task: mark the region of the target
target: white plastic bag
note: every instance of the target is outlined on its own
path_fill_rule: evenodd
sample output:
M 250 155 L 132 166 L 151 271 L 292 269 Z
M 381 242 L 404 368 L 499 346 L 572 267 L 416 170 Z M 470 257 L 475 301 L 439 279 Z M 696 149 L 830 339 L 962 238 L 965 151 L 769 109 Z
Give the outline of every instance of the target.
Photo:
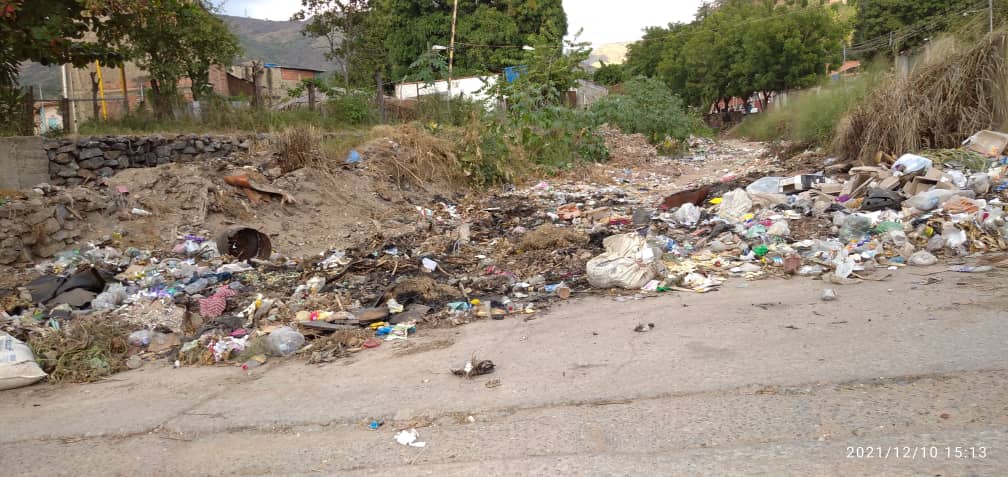
M 772 224 L 767 230 L 768 235 L 776 237 L 786 237 L 790 235 L 790 230 L 788 224 L 786 220 L 782 220 Z
M 13 389 L 33 384 L 46 376 L 35 360 L 30 348 L 19 340 L 5 333 L 0 332 L 0 390 Z
M 639 289 L 656 277 L 661 267 L 654 250 L 647 245 L 645 238 L 636 233 L 609 236 L 602 242 L 606 252 L 595 257 L 587 262 L 586 267 L 589 282 L 593 287 L 602 288 L 612 288 Z
M 753 182 L 745 188 L 746 192 L 750 194 L 759 193 L 764 193 L 775 194 L 781 192 L 781 183 L 783 179 L 782 177 L 775 177 L 772 176 L 768 177 L 764 177 Z
M 856 265 L 854 259 L 848 253 L 846 249 L 842 249 L 833 262 L 836 268 L 834 272 L 835 276 L 841 279 L 846 279 L 852 274 Z
M 931 160 L 924 157 L 912 154 L 904 154 L 895 162 L 892 169 L 904 173 L 909 173 L 929 169 L 933 167 L 933 163 Z
M 726 219 L 733 221 L 740 221 L 743 216 L 750 212 L 753 204 L 746 191 L 742 189 L 737 189 L 727 193 L 722 197 L 722 201 L 719 208 L 718 215 Z
M 673 213 L 673 217 L 676 222 L 680 224 L 690 226 L 694 225 L 699 221 L 701 214 L 700 208 L 691 203 L 685 203 L 677 209 L 675 213 Z

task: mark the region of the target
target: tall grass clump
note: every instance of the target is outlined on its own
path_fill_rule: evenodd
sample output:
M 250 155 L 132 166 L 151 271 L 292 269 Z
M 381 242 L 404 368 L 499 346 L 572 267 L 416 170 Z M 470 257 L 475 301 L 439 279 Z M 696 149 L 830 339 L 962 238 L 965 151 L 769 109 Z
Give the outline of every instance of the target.
M 852 111 L 836 134 L 833 143 L 834 151 L 845 158 L 867 160 L 881 151 L 895 155 L 927 149 L 954 148 L 975 131 L 1000 127 L 1008 118 L 1008 51 L 1008 35 L 1001 29 L 966 47 L 923 63 L 912 71 L 907 78 L 892 77 Z
M 842 78 L 838 80 L 829 80 L 821 86 L 808 90 L 789 93 L 786 104 L 775 105 L 770 109 L 759 114 L 749 115 L 730 134 L 734 136 L 763 141 L 786 140 L 811 145 L 828 146 L 836 132 L 837 126 L 848 111 L 869 95 L 879 82 L 881 75 L 872 68 L 863 68 L 863 72 L 855 77 Z

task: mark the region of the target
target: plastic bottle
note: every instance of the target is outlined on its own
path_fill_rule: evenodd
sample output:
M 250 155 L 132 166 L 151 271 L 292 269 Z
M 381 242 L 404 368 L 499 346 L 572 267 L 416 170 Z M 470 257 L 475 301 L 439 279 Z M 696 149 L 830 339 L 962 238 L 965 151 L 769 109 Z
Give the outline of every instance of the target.
M 267 347 L 271 354 L 278 356 L 288 356 L 294 353 L 304 345 L 305 339 L 303 335 L 290 327 L 282 327 L 271 332 L 267 338 Z

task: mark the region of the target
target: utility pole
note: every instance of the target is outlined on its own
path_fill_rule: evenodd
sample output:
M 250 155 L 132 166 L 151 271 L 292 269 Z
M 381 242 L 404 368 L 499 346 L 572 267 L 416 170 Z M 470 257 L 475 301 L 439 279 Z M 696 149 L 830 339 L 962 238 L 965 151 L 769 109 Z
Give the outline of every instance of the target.
M 452 98 L 452 83 L 453 63 L 456 27 L 458 4 L 458 0 L 454 0 L 452 19 L 450 44 L 449 47 L 448 80 L 448 95 L 449 105 Z

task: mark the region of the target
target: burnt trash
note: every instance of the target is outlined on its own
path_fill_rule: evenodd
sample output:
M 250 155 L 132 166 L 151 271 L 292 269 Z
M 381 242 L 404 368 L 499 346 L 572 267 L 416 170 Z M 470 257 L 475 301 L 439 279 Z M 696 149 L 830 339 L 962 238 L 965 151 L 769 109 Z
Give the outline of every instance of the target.
M 492 373 L 494 370 L 495 366 L 493 362 L 489 360 L 478 360 L 475 355 L 469 360 L 468 360 L 462 368 L 454 368 L 450 370 L 454 375 L 467 378 L 471 378 L 477 376 Z

